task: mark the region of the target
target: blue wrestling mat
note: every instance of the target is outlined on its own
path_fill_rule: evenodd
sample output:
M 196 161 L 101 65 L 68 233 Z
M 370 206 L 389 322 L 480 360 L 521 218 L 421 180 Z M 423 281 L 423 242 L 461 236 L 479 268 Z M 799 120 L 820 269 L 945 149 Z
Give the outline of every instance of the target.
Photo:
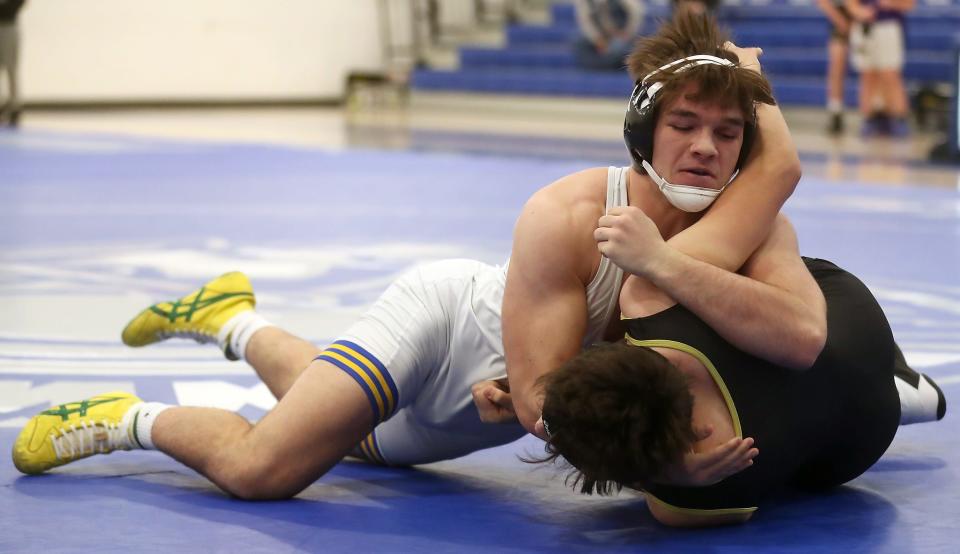
M 255 145 L 170 142 L 112 136 L 0 132 L 0 444 L 8 453 L 18 429 L 31 415 L 52 404 L 121 388 L 155 401 L 223 407 L 257 420 L 274 402 L 246 365 L 226 362 L 215 348 L 172 342 L 137 351 L 121 346 L 118 333 L 130 317 L 151 301 L 178 296 L 213 276 L 235 268 L 248 272 L 258 292 L 259 309 L 268 319 L 320 344 L 337 335 L 403 270 L 421 261 L 462 256 L 499 264 L 508 257 L 513 223 L 524 201 L 534 190 L 571 171 L 622 160 L 592 159 L 586 147 L 580 159 L 425 151 L 319 150 Z M 7 454 L 0 456 L 0 552 L 592 552 L 954 552 L 957 534 L 960 374 L 960 194 L 955 190 L 804 179 L 788 206 L 805 254 L 830 259 L 860 276 L 880 300 L 910 363 L 937 380 L 953 403 L 945 421 L 902 428 L 886 456 L 866 474 L 828 495 L 798 497 L 761 510 L 747 526 L 686 532 L 662 527 L 647 513 L 642 495 L 630 492 L 609 498 L 580 496 L 565 486 L 562 468 L 535 468 L 518 457 L 543 451 L 532 438 L 456 460 L 409 469 L 388 469 L 354 461 L 343 462 L 291 502 L 247 502 L 231 499 L 192 471 L 155 452 L 122 453 L 88 459 L 34 478 L 19 475 Z

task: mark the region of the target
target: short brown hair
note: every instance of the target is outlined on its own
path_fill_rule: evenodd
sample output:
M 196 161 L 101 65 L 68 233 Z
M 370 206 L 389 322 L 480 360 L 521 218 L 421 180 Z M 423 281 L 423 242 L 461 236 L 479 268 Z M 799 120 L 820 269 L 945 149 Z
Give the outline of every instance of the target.
M 668 63 L 693 55 L 704 54 L 722 58 L 740 64 L 737 55 L 722 46 L 729 40 L 729 33 L 720 27 L 712 16 L 681 10 L 672 20 L 663 24 L 654 35 L 640 39 L 627 60 L 628 69 L 633 79 L 639 81 Z M 748 125 L 754 123 L 754 103 L 776 104 L 771 86 L 765 77 L 751 70 L 739 66 L 732 71 L 727 67 L 711 64 L 705 64 L 686 69 L 678 73 L 671 68 L 651 76 L 651 82 L 663 82 L 664 86 L 657 94 L 657 104 L 663 106 L 673 101 L 692 83 L 697 83 L 697 92 L 689 98 L 694 101 L 708 101 L 724 107 L 735 106 L 740 108 Z
M 543 419 L 549 427 L 550 437 L 546 446 L 548 456 L 535 462 L 552 461 L 562 456 L 572 467 L 573 488 L 579 486 L 582 493 L 608 494 L 619 490 L 625 485 L 644 486 L 663 473 L 669 464 L 676 462 L 690 449 L 696 437 L 692 424 L 693 399 L 685 376 L 665 358 L 651 349 L 618 342 L 593 346 L 540 380 L 544 390 Z

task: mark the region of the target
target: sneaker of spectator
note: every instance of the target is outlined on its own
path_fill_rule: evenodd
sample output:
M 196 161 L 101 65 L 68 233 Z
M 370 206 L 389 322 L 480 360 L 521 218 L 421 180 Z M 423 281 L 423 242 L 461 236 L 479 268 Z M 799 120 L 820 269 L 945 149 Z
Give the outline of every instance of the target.
M 844 122 L 842 113 L 831 113 L 829 116 L 829 121 L 827 129 L 828 134 L 833 135 L 839 135 L 843 133 L 844 129 Z
M 903 138 L 909 135 L 910 131 L 908 122 L 906 118 L 891 118 L 888 132 L 891 137 Z

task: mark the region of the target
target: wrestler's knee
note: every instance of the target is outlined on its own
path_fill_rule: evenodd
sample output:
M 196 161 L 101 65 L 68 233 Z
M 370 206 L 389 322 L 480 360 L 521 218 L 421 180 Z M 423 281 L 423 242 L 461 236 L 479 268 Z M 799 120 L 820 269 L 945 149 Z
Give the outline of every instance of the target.
M 273 456 L 256 455 L 245 460 L 238 460 L 221 473 L 218 485 L 231 495 L 244 500 L 278 500 L 291 498 L 308 486 L 310 482 L 291 472 L 290 468 L 284 467 L 283 461 Z

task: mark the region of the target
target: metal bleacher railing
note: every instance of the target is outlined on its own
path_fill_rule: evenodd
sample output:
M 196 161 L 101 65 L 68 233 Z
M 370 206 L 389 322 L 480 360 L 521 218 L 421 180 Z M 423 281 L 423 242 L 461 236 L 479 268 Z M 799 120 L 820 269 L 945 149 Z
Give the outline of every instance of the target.
M 382 65 L 378 71 L 360 70 L 350 72 L 347 77 L 345 97 L 349 106 L 353 108 L 371 104 L 391 104 L 405 101 L 411 76 L 416 69 L 429 66 L 428 54 L 442 42 L 454 40 L 449 36 L 463 33 L 494 20 L 501 23 L 511 21 L 511 13 L 529 3 L 547 1 L 540 0 L 377 0 L 377 22 L 381 47 Z
M 454 42 L 473 28 L 492 23 L 508 24 L 516 19 L 516 14 L 531 7 L 548 5 L 548 0 L 378 0 L 379 27 L 385 68 L 388 74 L 402 79 L 411 69 L 425 67 L 428 63 L 428 55 L 432 49 Z

